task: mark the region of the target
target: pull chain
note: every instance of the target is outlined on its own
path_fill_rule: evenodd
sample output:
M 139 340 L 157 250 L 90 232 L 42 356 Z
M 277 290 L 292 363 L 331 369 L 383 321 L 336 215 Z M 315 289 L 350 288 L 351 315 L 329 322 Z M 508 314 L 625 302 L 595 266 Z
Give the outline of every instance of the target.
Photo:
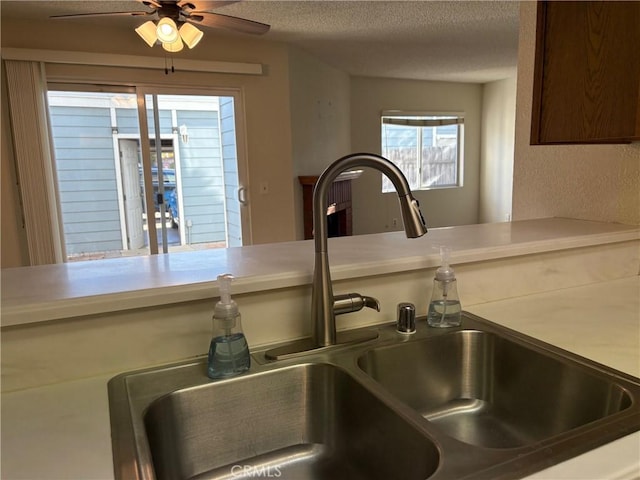
M 164 60 L 165 65 L 164 67 L 165 75 L 168 75 L 169 73 L 168 59 L 166 54 L 165 53 Z M 173 61 L 173 57 L 171 57 L 171 67 L 170 69 L 171 73 L 175 73 L 175 69 Z

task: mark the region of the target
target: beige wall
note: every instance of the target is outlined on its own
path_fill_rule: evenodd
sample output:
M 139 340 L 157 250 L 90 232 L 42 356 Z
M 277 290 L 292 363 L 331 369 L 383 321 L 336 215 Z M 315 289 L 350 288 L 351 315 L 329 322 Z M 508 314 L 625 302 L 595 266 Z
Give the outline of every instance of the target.
M 291 48 L 289 56 L 290 80 L 291 128 L 292 136 L 294 197 L 296 229 L 296 239 L 303 239 L 302 189 L 297 177 L 303 175 L 319 175 L 333 161 L 351 152 L 350 107 L 350 76 L 346 73 L 320 62 L 314 57 L 296 48 Z
M 137 82 L 161 85 L 187 86 L 191 85 L 215 87 L 240 88 L 245 103 L 246 146 L 248 162 L 253 244 L 295 240 L 293 196 L 291 139 L 289 97 L 289 68 L 288 47 L 281 44 L 237 37 L 231 39 L 207 33 L 198 48 L 184 54 L 188 59 L 263 63 L 265 72 L 260 76 L 180 72 L 164 75 L 164 57 L 158 57 L 159 70 L 122 69 L 118 72 L 100 67 L 54 65 L 47 68 L 47 75 L 63 77 L 71 73 L 87 79 L 100 78 L 121 82 Z M 97 52 L 132 55 L 161 55 L 162 49 L 150 50 L 131 29 L 120 30 L 97 27 L 78 26 L 68 21 L 36 23 L 14 19 L 8 20 L 2 17 L 2 46 L 7 47 Z M 2 267 L 25 264 L 26 244 L 14 217 L 2 215 Z M 2 198 L 3 209 L 19 217 L 19 198 L 15 189 L 4 188 L 14 168 L 10 142 L 9 124 L 4 117 L 5 96 L 3 92 L 2 154 L 3 189 Z M 259 195 L 259 185 L 264 182 L 269 183 L 269 194 Z
M 482 98 L 482 85 L 476 84 L 452 83 L 353 77 L 351 84 L 351 115 L 352 149 L 356 152 L 381 153 L 380 116 L 383 110 L 424 111 L 429 112 L 465 112 L 464 183 L 463 188 L 437 189 L 417 192 L 416 196 L 420 202 L 429 227 L 458 225 L 478 223 L 480 151 L 480 129 Z M 353 182 L 353 213 L 355 234 L 366 234 L 403 229 L 396 195 L 392 193 L 381 194 L 381 174 L 368 169 L 357 182 Z M 398 225 L 394 227 L 392 223 L 394 218 L 398 218 Z
M 479 223 L 506 222 L 511 216 L 513 177 L 515 115 L 516 107 L 516 76 L 515 71 L 513 77 L 502 80 L 488 83 L 483 86 L 483 95 L 481 156 L 479 210 Z
M 558 216 L 630 224 L 640 224 L 640 143 L 628 145 L 604 145 L 530 146 L 530 137 L 535 39 L 536 2 L 521 2 L 520 25 L 514 173 L 513 184 L 513 219 L 525 219 Z

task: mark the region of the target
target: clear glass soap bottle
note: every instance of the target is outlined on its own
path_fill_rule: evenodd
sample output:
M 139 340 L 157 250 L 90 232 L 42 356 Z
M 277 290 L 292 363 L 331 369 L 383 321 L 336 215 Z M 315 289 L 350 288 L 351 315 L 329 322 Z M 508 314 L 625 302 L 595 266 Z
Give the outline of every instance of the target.
M 220 293 L 220 300 L 215 306 L 213 318 L 213 336 L 211 340 L 208 356 L 208 376 L 213 379 L 229 377 L 245 372 L 250 368 L 250 354 L 247 342 L 241 326 L 241 318 L 237 304 L 230 298 L 230 286 L 233 276 L 228 273 L 217 277 Z
M 436 271 L 434 280 L 432 296 L 429 304 L 427 317 L 428 325 L 432 327 L 454 327 L 461 325 L 461 304 L 458 296 L 457 287 L 457 283 L 454 270 L 449 266 L 449 259 L 450 249 L 444 246 L 440 246 L 441 261 L 441 265 Z

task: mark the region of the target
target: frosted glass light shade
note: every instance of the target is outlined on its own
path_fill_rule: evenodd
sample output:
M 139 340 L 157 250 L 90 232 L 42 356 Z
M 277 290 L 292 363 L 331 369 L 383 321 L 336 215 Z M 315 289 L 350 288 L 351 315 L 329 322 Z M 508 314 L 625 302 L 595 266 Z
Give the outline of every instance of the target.
M 162 42 L 162 47 L 167 51 L 173 53 L 181 51 L 183 49 L 184 45 L 183 41 L 178 37 L 179 38 L 175 41 L 170 43 Z
M 193 49 L 199 42 L 203 36 L 203 32 L 193 25 L 189 23 L 185 23 L 180 27 L 179 32 L 180 36 L 189 49 Z
M 156 27 L 153 21 L 148 21 L 135 29 L 136 33 L 150 46 L 148 47 L 153 47 L 157 40 Z
M 157 37 L 163 44 L 167 43 L 171 43 L 175 42 L 180 39 L 176 24 L 170 17 L 164 17 L 160 19 L 157 25 L 156 32 Z

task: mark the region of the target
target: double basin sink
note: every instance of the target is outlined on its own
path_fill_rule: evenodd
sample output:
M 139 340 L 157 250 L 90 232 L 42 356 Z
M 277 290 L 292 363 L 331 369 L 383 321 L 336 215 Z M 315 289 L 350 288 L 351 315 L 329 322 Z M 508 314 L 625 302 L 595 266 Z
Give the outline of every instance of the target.
M 408 336 L 397 333 L 393 325 L 369 327 L 379 331 L 377 340 L 310 353 L 286 360 L 268 361 L 261 352 L 253 353 L 253 365 L 246 375 L 213 382 L 206 377 L 206 359 L 122 374 L 109 381 L 109 394 L 115 476 L 119 479 L 232 479 L 257 478 L 308 479 L 518 479 L 640 429 L 640 380 L 464 312 L 461 328 L 435 330 L 419 319 L 418 333 Z

